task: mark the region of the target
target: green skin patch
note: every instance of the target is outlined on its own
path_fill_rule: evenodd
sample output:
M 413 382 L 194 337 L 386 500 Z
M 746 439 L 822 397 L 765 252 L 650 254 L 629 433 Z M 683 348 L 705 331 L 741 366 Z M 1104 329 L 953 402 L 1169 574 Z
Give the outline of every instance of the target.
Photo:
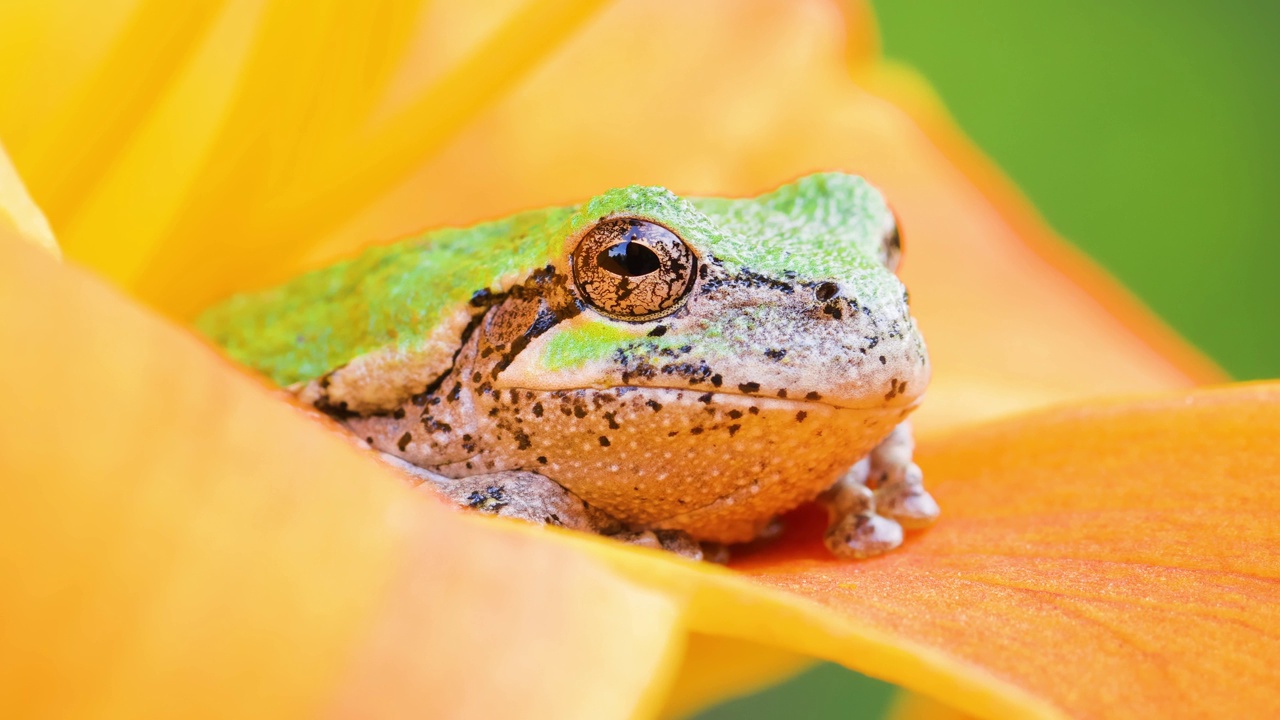
M 537 210 L 467 228 L 435 230 L 391 245 L 371 248 L 357 257 L 303 275 L 270 290 L 238 295 L 209 309 L 197 321 L 197 328 L 242 363 L 263 373 L 282 387 L 317 378 L 364 354 L 390 347 L 412 352 L 442 319 L 469 304 L 477 292 L 502 293 L 548 264 L 565 271 L 576 238 L 604 217 L 623 215 L 651 220 L 676 232 L 703 260 L 714 259 L 728 270 L 801 283 L 835 280 L 853 283 L 870 302 L 888 301 L 901 294 L 901 285 L 878 261 L 882 238 L 893 217 L 880 193 L 860 177 L 829 172 L 807 176 L 767 194 L 748 199 L 680 198 L 664 188 L 635 186 L 607 191 L 579 206 Z M 541 362 L 550 369 L 572 368 L 609 355 L 644 335 L 640 325 L 612 320 L 586 312 L 585 319 L 553 330 Z M 728 315 L 700 332 L 699 343 L 748 332 L 750 317 Z M 677 346 L 691 338 L 665 337 L 657 346 Z

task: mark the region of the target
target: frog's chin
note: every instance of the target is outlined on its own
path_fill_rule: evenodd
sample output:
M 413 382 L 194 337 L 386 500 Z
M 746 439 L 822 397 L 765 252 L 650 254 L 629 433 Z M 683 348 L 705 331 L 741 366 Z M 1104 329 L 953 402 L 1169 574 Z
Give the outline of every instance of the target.
M 494 470 L 530 470 L 546 475 L 586 502 L 624 522 L 647 527 L 684 530 L 699 539 L 730 543 L 750 540 L 767 520 L 817 496 L 878 444 L 914 408 L 914 403 L 879 403 L 863 408 L 838 406 L 823 399 L 769 397 L 730 391 L 629 385 L 556 389 L 497 388 L 476 397 L 478 416 L 498 440 L 518 436 L 518 442 L 495 442 L 480 459 Z M 438 468 L 443 475 L 468 474 L 466 466 Z

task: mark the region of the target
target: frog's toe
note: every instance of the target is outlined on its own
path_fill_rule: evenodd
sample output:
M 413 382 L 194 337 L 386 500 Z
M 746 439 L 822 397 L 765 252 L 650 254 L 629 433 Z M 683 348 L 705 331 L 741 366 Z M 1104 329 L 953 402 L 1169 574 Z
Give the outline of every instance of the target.
M 873 513 L 861 513 L 846 515 L 832 523 L 826 532 L 824 540 L 827 547 L 836 557 L 861 559 L 876 556 L 897 548 L 903 541 L 903 527 L 894 520 Z
M 906 529 L 918 529 L 930 526 L 936 521 L 940 513 L 939 505 L 923 486 L 923 476 L 918 466 L 914 463 L 909 463 L 897 477 L 877 489 L 875 493 L 875 506 L 878 512 L 898 522 Z
M 697 561 L 704 559 L 702 545 L 683 530 L 633 530 L 620 532 L 608 536 L 614 539 L 630 544 L 642 547 L 665 550 L 686 558 Z
M 731 551 L 728 545 L 722 543 L 710 542 L 702 542 L 701 546 L 704 560 L 711 563 L 722 565 L 727 564 L 731 558 Z

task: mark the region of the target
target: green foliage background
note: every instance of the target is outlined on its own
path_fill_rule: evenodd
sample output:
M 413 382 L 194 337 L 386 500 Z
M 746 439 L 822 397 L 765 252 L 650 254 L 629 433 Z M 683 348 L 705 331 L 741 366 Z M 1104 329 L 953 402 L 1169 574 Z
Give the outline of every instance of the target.
M 1055 229 L 1106 268 L 1175 328 L 1238 379 L 1280 377 L 1280 233 L 1276 232 L 1280 185 L 1280 3 L 1251 0 L 874 0 L 886 56 L 913 65 L 930 80 L 962 128 L 1023 190 Z M 780 686 L 718 706 L 699 715 L 700 720 L 880 718 L 888 707 L 893 688 L 831 665 L 822 665 Z

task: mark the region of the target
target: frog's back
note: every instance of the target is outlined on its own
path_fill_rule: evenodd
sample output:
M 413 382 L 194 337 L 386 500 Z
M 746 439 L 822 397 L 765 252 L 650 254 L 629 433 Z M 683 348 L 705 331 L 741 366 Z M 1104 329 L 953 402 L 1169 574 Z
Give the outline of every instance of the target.
M 407 387 L 427 382 L 447 368 L 471 317 L 485 308 L 477 294 L 500 293 L 548 261 L 572 208 L 552 208 L 523 213 L 468 228 L 435 230 L 389 245 L 370 248 L 356 257 L 300 276 L 284 284 L 264 291 L 237 295 L 209 309 L 197 321 L 198 329 L 223 348 L 232 358 L 261 372 L 280 386 L 296 386 L 318 380 L 331 381 L 330 374 L 356 361 L 371 367 L 355 367 L 345 380 L 356 381 L 368 371 L 379 371 L 383 380 L 401 376 Z M 365 411 L 382 404 L 374 397 Z

